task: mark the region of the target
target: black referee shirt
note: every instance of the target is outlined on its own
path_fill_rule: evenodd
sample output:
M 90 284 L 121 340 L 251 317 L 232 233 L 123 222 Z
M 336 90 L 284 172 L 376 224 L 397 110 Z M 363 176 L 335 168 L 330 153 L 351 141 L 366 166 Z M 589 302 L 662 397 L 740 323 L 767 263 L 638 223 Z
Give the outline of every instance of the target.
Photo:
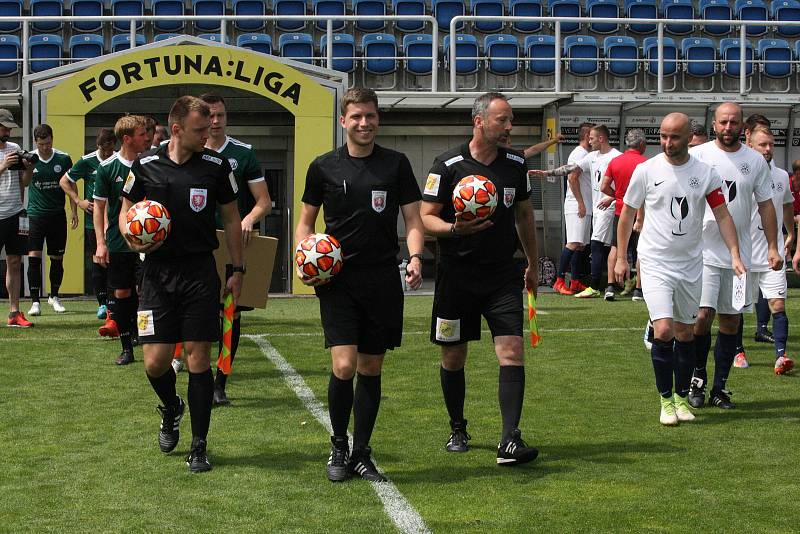
M 402 153 L 375 145 L 372 154 L 363 158 L 351 157 L 346 145 L 317 158 L 309 166 L 302 202 L 310 205 L 323 207 L 327 233 L 337 238 L 341 243 L 345 258 L 345 265 L 362 265 L 395 262 L 399 251 L 397 222 L 400 206 L 421 200 L 420 191 L 407 157 Z
M 480 175 L 492 181 L 496 186 L 499 204 L 490 218 L 494 225 L 473 235 L 442 238 L 438 239 L 441 261 L 467 261 L 473 264 L 484 265 L 509 262 L 515 253 L 517 240 L 513 204 L 520 202 L 527 202 L 531 194 L 524 157 L 521 152 L 499 147 L 496 159 L 488 166 L 475 160 L 470 153 L 469 144 L 465 143 L 459 147 L 446 152 L 436 158 L 428 176 L 423 196 L 425 201 L 442 204 L 440 216 L 445 222 L 455 222 L 455 213 L 452 201 L 452 194 L 460 179 L 470 175 Z
M 238 187 L 228 160 L 209 148 L 194 154 L 183 164 L 178 164 L 169 159 L 167 152 L 168 143 L 144 153 L 132 164 L 131 175 L 122 190 L 122 196 L 135 203 L 146 198 L 160 202 L 168 209 L 171 217 L 171 228 L 169 236 L 161 247 L 149 255 L 155 259 L 181 258 L 187 256 L 210 253 L 219 246 L 216 236 L 215 214 L 216 204 L 226 204 L 237 200 Z

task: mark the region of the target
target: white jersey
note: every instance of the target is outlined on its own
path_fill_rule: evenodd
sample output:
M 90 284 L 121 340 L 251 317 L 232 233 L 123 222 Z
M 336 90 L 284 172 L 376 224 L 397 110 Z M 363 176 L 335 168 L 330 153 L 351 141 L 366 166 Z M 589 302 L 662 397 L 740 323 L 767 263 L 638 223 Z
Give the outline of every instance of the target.
M 793 197 L 791 192 L 788 172 L 770 163 L 772 183 L 772 199 L 776 214 L 777 240 L 779 251 L 782 247 L 783 239 L 783 214 L 784 204 L 793 204 Z M 764 233 L 760 214 L 756 206 L 752 213 L 750 232 L 752 244 L 751 270 L 763 272 L 770 270 L 768 262 L 768 244 Z
M 23 206 L 20 183 L 21 171 L 6 170 L 0 174 L 0 219 L 6 219 L 22 211 Z M 8 154 L 17 152 L 20 148 L 18 145 L 12 142 L 5 142 L 5 148 L 0 149 L 0 160 L 4 159 Z
M 617 149 L 612 148 L 610 151 L 603 154 L 599 151 L 594 151 L 589 153 L 576 163 L 580 166 L 584 173 L 589 173 L 591 182 L 592 192 L 592 203 L 593 209 L 596 209 L 598 202 L 606 196 L 599 190 L 608 165 L 610 161 L 621 154 Z M 614 210 L 614 203 L 607 209 Z
M 623 202 L 634 209 L 638 209 L 644 205 L 646 214 L 638 245 L 638 254 L 641 260 L 665 272 L 684 276 L 691 281 L 702 275 L 703 219 L 710 193 L 722 188 L 722 181 L 716 171 L 691 155 L 685 164 L 678 166 L 669 163 L 663 153 L 638 165 L 634 171 Z M 719 204 L 725 200 L 720 196 Z
M 770 170 L 764 157 L 753 149 L 742 144 L 737 152 L 726 152 L 719 148 L 714 140 L 690 149 L 691 154 L 715 169 L 723 181 L 723 191 L 727 202 L 727 206 L 735 225 L 739 243 L 739 253 L 742 261 L 748 269 L 751 263 L 751 252 L 750 225 L 755 202 L 762 202 L 772 198 L 772 182 Z M 732 269 L 732 259 L 729 251 L 722 238 L 715 218 L 710 208 L 706 208 L 703 237 L 704 241 L 703 258 L 704 264 L 728 269 Z
M 592 197 L 592 189 L 591 185 L 590 174 L 586 172 L 582 172 L 579 178 L 579 183 L 583 201 L 585 205 Z M 564 203 L 564 213 L 578 213 L 578 203 L 568 183 L 567 185 Z M 568 158 L 567 164 L 576 164 L 584 158 L 589 152 L 579 144 L 573 149 Z M 591 213 L 591 210 L 587 208 L 587 213 Z

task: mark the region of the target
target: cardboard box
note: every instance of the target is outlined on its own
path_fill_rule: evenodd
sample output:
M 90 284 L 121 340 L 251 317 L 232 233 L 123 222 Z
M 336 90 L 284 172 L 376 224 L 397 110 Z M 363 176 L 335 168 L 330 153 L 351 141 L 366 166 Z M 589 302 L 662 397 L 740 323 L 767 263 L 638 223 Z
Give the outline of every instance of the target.
M 238 305 L 256 308 L 265 308 L 267 302 L 272 273 L 279 240 L 271 237 L 257 236 L 252 236 L 244 252 L 245 266 L 247 271 L 243 278 L 243 285 Z M 222 281 L 222 289 L 224 292 L 226 277 L 226 265 L 230 265 L 230 259 L 225 239 L 225 232 L 217 229 L 217 235 L 220 245 L 214 252 L 218 275 Z

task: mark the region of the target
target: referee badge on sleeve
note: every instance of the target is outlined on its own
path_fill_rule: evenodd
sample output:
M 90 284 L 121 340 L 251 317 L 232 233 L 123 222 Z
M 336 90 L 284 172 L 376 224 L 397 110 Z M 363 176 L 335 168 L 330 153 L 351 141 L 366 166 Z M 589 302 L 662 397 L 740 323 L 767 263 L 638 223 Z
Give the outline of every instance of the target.
M 207 203 L 207 189 L 201 188 L 190 188 L 190 206 L 193 211 L 198 212 L 202 211 L 206 207 Z
M 386 205 L 387 191 L 380 191 L 372 190 L 372 209 L 378 213 L 380 213 L 385 210 Z
M 436 322 L 436 340 L 444 342 L 455 342 L 460 340 L 460 319 L 450 320 L 437 317 Z
M 123 186 L 123 191 L 126 193 L 130 193 L 135 182 L 135 176 L 132 171 L 129 171 L 129 173 L 127 177 Z
M 139 311 L 137 314 L 137 330 L 139 336 L 150 336 L 154 335 L 154 329 L 153 312 L 149 310 Z
M 441 175 L 433 173 L 430 173 L 427 178 L 424 190 L 424 194 L 434 196 L 438 196 L 441 178 Z
M 504 188 L 504 192 L 503 199 L 504 205 L 508 208 L 510 208 L 514 202 L 515 196 L 515 188 Z

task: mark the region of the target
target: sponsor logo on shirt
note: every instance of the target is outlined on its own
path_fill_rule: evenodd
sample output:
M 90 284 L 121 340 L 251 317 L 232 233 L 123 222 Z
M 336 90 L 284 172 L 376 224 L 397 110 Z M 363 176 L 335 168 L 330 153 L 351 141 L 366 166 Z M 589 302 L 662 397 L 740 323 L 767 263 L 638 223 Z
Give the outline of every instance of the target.
M 673 197 L 670 206 L 670 214 L 677 222 L 672 231 L 672 235 L 679 236 L 687 235 L 682 228 L 682 221 L 689 215 L 689 205 L 685 196 Z
M 215 157 L 208 154 L 203 154 L 201 159 L 212 162 L 218 165 L 221 165 L 222 161 L 220 158 Z
M 454 342 L 460 340 L 460 319 L 452 320 L 443 319 L 437 317 L 436 330 L 436 340 L 444 342 Z
M 736 197 L 737 189 L 735 180 L 723 180 L 723 183 L 726 189 L 727 193 L 727 202 L 729 203 L 733 202 Z
M 523 164 L 525 163 L 525 159 L 517 155 L 510 153 L 506 153 L 507 158 L 520 163 Z
M 380 213 L 385 210 L 386 203 L 387 191 L 380 191 L 372 190 L 372 209 L 378 213 Z
M 458 162 L 463 161 L 463 158 L 464 159 L 462 155 L 458 155 L 445 161 L 445 165 L 448 167 Z
M 424 194 L 429 195 L 437 196 L 438 195 L 441 177 L 442 176 L 438 174 L 430 173 L 427 178 L 424 190 Z
M 515 195 L 515 188 L 504 188 L 503 202 L 506 207 L 510 208 L 514 201 Z
M 201 188 L 190 188 L 190 206 L 193 211 L 198 212 L 202 211 L 206 207 L 207 203 L 207 189 Z

